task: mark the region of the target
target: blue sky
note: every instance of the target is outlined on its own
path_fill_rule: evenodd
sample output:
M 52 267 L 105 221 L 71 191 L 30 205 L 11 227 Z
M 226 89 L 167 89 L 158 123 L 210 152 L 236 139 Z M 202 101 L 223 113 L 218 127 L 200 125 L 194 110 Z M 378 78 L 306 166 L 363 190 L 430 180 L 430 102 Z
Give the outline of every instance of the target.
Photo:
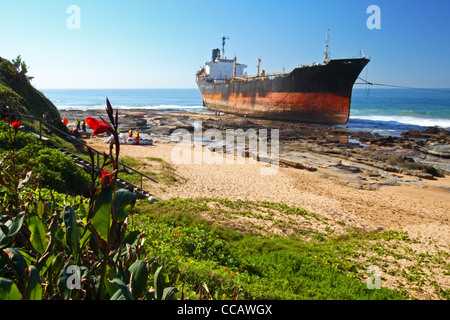
M 276 1 L 252 0 L 205 1 L 201 0 L 120 0 L 41 0 L 0 0 L 0 56 L 10 60 L 20 55 L 29 66 L 29 75 L 34 77 L 33 84 L 39 89 L 62 88 L 196 88 L 195 75 L 205 61 L 210 60 L 212 48 L 221 48 L 222 35 L 228 36 L 225 51 L 228 58 L 237 57 L 238 61 L 248 65 L 248 74 L 255 74 L 258 56 L 262 58 L 262 68 L 269 72 L 294 69 L 297 65 L 323 61 L 326 31 L 330 27 L 330 47 L 331 59 L 358 57 L 361 48 L 372 60 L 360 76 L 373 82 L 418 87 L 450 88 L 450 24 L 449 20 L 450 0 L 413 1 L 393 0 L 332 0 L 300 1 L 280 0 Z M 366 22 L 371 15 L 366 12 L 369 5 L 377 5 L 380 9 L 381 29 L 368 29 Z M 73 15 L 66 10 L 71 4 L 80 8 L 80 29 L 68 29 L 67 20 Z

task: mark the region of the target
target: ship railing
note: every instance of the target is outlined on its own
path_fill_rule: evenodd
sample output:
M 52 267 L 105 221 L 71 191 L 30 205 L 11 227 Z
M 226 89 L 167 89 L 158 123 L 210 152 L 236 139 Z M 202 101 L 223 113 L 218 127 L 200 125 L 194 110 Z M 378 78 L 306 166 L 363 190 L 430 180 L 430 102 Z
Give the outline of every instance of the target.
M 234 80 L 243 81 L 265 80 L 274 79 L 274 78 L 283 77 L 290 73 L 291 72 L 274 72 L 276 73 L 272 73 L 258 76 L 258 75 L 249 76 L 245 77 L 235 77 Z
M 246 81 L 265 80 L 269 80 L 274 79 L 279 77 L 283 77 L 289 74 L 291 71 L 287 72 L 287 71 L 283 72 L 276 72 L 258 76 L 257 75 L 251 76 L 235 77 L 231 79 L 216 79 L 212 80 L 214 84 L 231 83 L 229 82 L 238 81 Z M 207 79 L 206 77 L 204 78 L 198 77 L 197 80 L 200 80 Z

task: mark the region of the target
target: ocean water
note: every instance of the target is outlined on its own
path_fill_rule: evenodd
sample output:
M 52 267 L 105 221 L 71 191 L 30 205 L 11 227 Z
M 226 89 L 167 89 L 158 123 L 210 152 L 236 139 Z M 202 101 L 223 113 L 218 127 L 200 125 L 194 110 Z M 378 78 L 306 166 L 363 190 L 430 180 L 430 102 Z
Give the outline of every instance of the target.
M 369 131 L 373 133 L 377 132 L 381 135 L 388 135 L 399 136 L 403 131 L 410 130 L 424 130 L 430 127 L 437 127 L 446 129 L 450 129 L 450 89 L 444 89 L 437 91 L 413 89 L 354 89 L 352 95 L 350 118 L 349 122 L 344 126 L 353 131 Z
M 430 127 L 436 127 L 450 129 L 450 88 L 442 91 L 433 91 L 413 89 L 380 89 L 354 88 L 352 96 L 350 119 L 344 127 L 351 131 L 364 131 L 386 135 L 398 136 L 406 130 L 424 130 Z M 199 89 L 71 89 L 46 89 L 41 90 L 53 103 L 60 110 L 78 110 L 105 109 L 107 97 L 114 108 L 125 109 L 134 109 L 138 108 L 154 110 L 186 111 L 204 113 L 213 113 L 202 106 L 202 98 Z
M 105 110 L 107 97 L 111 104 L 114 108 L 125 109 L 137 109 L 164 110 L 168 109 L 200 112 L 206 110 L 203 106 L 201 93 L 196 89 L 45 89 L 41 91 L 46 97 L 50 99 L 59 110 L 85 110 L 100 109 Z

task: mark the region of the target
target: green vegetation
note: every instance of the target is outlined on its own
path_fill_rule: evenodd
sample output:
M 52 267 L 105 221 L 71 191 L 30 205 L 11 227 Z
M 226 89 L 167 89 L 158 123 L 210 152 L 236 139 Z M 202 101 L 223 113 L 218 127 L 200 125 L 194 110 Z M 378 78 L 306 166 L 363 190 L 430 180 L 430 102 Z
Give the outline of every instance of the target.
M 207 286 L 209 292 L 216 299 L 230 299 L 238 296 L 245 299 L 401 299 L 405 297 L 397 292 L 386 290 L 369 290 L 363 282 L 347 275 L 335 265 L 328 265 L 325 256 L 331 254 L 334 262 L 338 264 L 336 254 L 318 242 L 306 242 L 291 238 L 275 237 L 265 237 L 239 232 L 227 227 L 220 227 L 199 217 L 200 212 L 215 211 L 209 204 L 223 202 L 219 199 L 175 199 L 152 204 L 141 202 L 137 204 L 133 218 L 137 226 L 147 234 L 146 250 L 153 256 L 158 256 L 170 271 L 171 285 L 178 286 L 180 291 L 184 289 L 185 296 L 193 298 L 202 290 L 204 282 Z M 232 207 L 244 205 L 239 202 L 228 202 Z
M 44 113 L 46 116 L 46 120 L 57 127 L 64 128 L 61 124 L 61 119 L 59 113 L 53 103 L 48 99 L 39 91 L 32 86 L 30 82 L 32 78 L 27 73 L 29 68 L 19 55 L 18 57 L 11 62 L 8 60 L 0 57 L 0 113 L 1 117 L 13 117 L 19 113 L 29 114 L 40 118 Z
M 276 218 L 280 212 L 295 212 L 303 218 L 315 220 L 325 224 L 330 223 L 302 210 L 277 203 L 242 201 L 232 201 L 221 199 L 198 198 L 194 199 L 174 199 L 153 203 L 142 201 L 137 204 L 133 216 L 133 225 L 147 234 L 146 250 L 169 270 L 168 278 L 171 285 L 177 287 L 184 297 L 194 298 L 204 295 L 218 299 L 230 299 L 238 297 L 245 299 L 397 299 L 412 299 L 429 289 L 442 299 L 448 299 L 449 291 L 440 287 L 432 278 L 440 273 L 449 273 L 448 252 L 437 250 L 432 254 L 422 254 L 410 248 L 420 240 L 411 238 L 405 233 L 391 231 L 372 233 L 349 229 L 339 235 L 335 232 L 323 233 L 311 231 L 304 233 L 292 232 L 287 236 L 264 236 L 264 228 L 242 228 L 238 231 L 233 223 L 222 223 L 221 214 L 233 212 L 238 216 L 259 215 L 259 222 L 268 222 L 267 218 L 261 214 L 271 207 Z M 381 289 L 368 289 L 367 280 L 371 275 L 367 270 L 372 264 L 385 271 L 381 276 Z M 411 260 L 411 266 L 405 267 L 400 264 L 399 259 Z M 383 283 L 392 283 L 393 290 L 387 289 Z M 259 224 L 252 219 L 251 225 Z M 208 220 L 201 217 L 215 217 Z M 245 221 L 239 219 L 241 226 Z
M 153 157 L 139 158 L 123 157 L 119 160 L 124 164 L 135 169 L 158 182 L 158 185 L 144 177 L 142 181 L 143 189 L 148 190 L 154 193 L 155 188 L 160 188 L 164 192 L 165 188 L 172 186 L 180 179 L 176 174 L 172 166 L 161 158 Z M 125 168 L 119 172 L 118 176 L 123 179 L 137 186 L 140 186 L 141 180 L 141 176 Z
M 127 231 L 128 218 L 134 207 L 137 196 L 128 190 L 121 189 L 117 190 L 114 184 L 117 178 L 119 147 L 115 146 L 116 153 L 111 152 L 110 156 L 113 160 L 104 161 L 99 171 L 92 170 L 89 175 L 91 186 L 88 201 L 79 196 L 64 196 L 52 190 L 27 188 L 34 173 L 30 171 L 23 177 L 21 152 L 30 145 L 40 152 L 46 149 L 32 143 L 32 138 L 23 136 L 18 130 L 21 123 L 15 122 L 3 129 L 6 135 L 3 139 L 9 149 L 1 162 L 0 173 L 0 190 L 3 195 L 0 199 L 1 214 L 0 219 L 0 300 L 85 299 L 125 299 L 129 300 L 140 299 L 156 300 L 169 299 L 176 293 L 176 288 L 167 287 L 161 267 L 150 261 L 140 259 L 143 255 L 141 238 L 145 235 L 137 230 Z M 112 109 L 108 102 L 108 111 L 116 141 L 118 140 Z M 109 174 L 102 170 L 109 164 L 113 165 L 114 172 Z M 154 291 L 147 290 L 148 284 L 152 279 Z M 28 166 L 27 169 L 36 170 L 36 166 Z M 149 274 L 156 269 L 152 278 Z M 68 169 L 64 168 L 60 174 Z
M 0 168 L 5 168 L 11 165 L 15 164 L 15 170 L 23 173 L 30 172 L 35 173 L 34 178 L 28 184 L 36 188 L 40 187 L 53 189 L 57 192 L 75 194 L 88 194 L 88 177 L 87 173 L 77 166 L 73 160 L 63 154 L 59 151 L 44 146 L 41 142 L 31 135 L 21 132 L 13 133 L 6 122 L 0 120 L 0 155 L 3 159 Z M 9 151 L 14 149 L 14 158 L 8 155 Z

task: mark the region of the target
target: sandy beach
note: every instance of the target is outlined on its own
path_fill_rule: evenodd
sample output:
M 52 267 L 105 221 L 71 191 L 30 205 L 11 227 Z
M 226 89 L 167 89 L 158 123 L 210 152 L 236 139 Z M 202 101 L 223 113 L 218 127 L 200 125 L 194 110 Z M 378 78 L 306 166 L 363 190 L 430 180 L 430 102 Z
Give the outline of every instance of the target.
M 412 236 L 435 240 L 445 246 L 450 245 L 450 177 L 446 175 L 430 179 L 407 175 L 400 173 L 384 172 L 372 182 L 374 174 L 361 167 L 348 174 L 343 170 L 334 170 L 336 165 L 318 165 L 312 170 L 305 170 L 305 165 L 300 168 L 283 165 L 277 167 L 276 173 L 271 175 L 263 175 L 261 169 L 269 167 L 268 163 L 245 160 L 245 164 L 239 164 L 237 160 L 230 164 L 205 163 L 175 163 L 172 151 L 179 144 L 169 142 L 167 135 L 143 130 L 143 135 L 152 136 L 155 142 L 153 146 L 122 145 L 120 151 L 121 157 L 131 157 L 145 161 L 149 158 L 160 158 L 169 163 L 178 179 L 175 184 L 163 188 L 149 184 L 148 188 L 157 199 L 205 197 L 278 202 L 299 207 L 336 222 L 366 230 L 374 230 L 381 228 L 388 230 L 406 231 Z M 161 114 L 153 114 L 143 111 L 121 111 L 122 119 L 130 120 L 124 127 L 141 119 L 145 119 L 144 123 L 161 121 Z M 88 145 L 98 150 L 108 151 L 108 146 L 104 141 L 106 136 L 90 137 L 86 141 Z M 348 165 L 343 169 L 356 168 L 356 163 L 336 155 L 326 160 Z M 219 119 L 213 116 L 192 114 L 188 116 L 189 121 L 200 118 L 218 123 Z M 212 153 L 206 148 L 197 147 L 189 147 L 193 158 L 194 152 Z M 70 119 L 69 128 L 76 116 L 85 116 L 72 112 L 67 112 L 62 115 Z M 358 170 L 365 176 L 358 175 L 359 183 L 355 188 L 355 183 L 351 181 Z M 171 114 L 177 119 L 183 119 L 187 114 Z M 385 183 L 390 178 L 395 178 L 395 183 Z M 441 159 L 444 164 L 448 164 L 448 159 Z M 226 157 L 222 153 L 214 156 Z M 233 119 L 238 123 L 243 119 Z M 317 154 L 317 159 L 325 156 Z M 162 129 L 160 124 L 157 129 Z
M 168 199 L 173 197 L 188 198 L 203 197 L 279 202 L 300 207 L 335 221 L 340 221 L 350 226 L 371 230 L 375 230 L 380 227 L 386 230 L 404 230 L 415 236 L 421 236 L 450 244 L 450 224 L 449 220 L 450 204 L 449 192 L 437 186 L 445 185 L 450 187 L 450 181 L 448 177 L 429 182 L 427 187 L 420 186 L 397 186 L 385 187 L 375 191 L 355 189 L 327 179 L 318 177 L 317 173 L 293 168 L 280 168 L 275 175 L 260 175 L 260 169 L 266 164 L 176 164 L 172 163 L 171 156 L 174 145 L 170 144 L 157 143 L 153 146 L 139 146 L 127 145 L 121 146 L 121 155 L 139 158 L 157 157 L 171 163 L 183 181 L 169 188 L 164 192 L 153 194 L 160 199 Z M 104 138 L 90 138 L 89 145 L 96 149 L 107 151 L 107 146 L 104 142 Z

